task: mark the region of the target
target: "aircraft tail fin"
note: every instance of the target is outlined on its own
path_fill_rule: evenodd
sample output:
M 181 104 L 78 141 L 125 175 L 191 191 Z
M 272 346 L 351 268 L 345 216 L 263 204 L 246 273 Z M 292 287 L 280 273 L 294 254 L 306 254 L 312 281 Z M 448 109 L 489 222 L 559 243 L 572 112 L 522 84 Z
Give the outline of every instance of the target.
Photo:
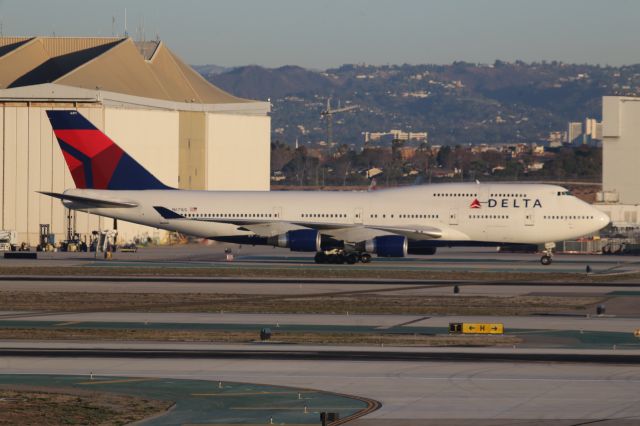
M 162 189 L 171 189 L 161 182 L 77 111 L 73 110 L 48 110 L 47 114 L 61 149 L 77 188 L 86 189 L 131 190 Z

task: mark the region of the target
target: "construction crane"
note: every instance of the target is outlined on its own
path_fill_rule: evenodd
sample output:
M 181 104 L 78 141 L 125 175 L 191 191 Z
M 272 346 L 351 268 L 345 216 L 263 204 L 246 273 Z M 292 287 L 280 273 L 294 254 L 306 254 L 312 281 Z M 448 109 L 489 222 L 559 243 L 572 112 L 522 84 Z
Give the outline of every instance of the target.
M 327 123 L 327 144 L 330 146 L 333 141 L 333 122 L 332 124 L 334 114 L 353 110 L 358 108 L 358 105 L 353 105 L 341 108 L 339 104 L 337 109 L 331 109 L 331 96 L 327 100 L 327 105 L 326 110 L 321 111 L 321 118 L 326 119 Z

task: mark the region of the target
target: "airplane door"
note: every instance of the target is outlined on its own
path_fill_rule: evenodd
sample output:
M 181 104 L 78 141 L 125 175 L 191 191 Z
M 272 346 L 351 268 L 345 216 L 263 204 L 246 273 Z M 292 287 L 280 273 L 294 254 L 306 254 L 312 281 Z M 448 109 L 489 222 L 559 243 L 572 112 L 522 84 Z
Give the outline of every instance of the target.
M 355 208 L 353 214 L 353 223 L 356 224 L 362 224 L 363 222 L 363 212 L 362 208 Z
M 533 210 L 534 209 L 529 209 L 525 210 L 525 226 L 534 226 L 535 224 L 535 214 Z
M 279 207 L 273 207 L 273 218 L 277 219 L 281 219 L 282 215 L 282 207 L 277 206 Z
M 458 210 L 456 209 L 451 209 L 449 212 L 449 224 L 452 225 L 458 225 Z

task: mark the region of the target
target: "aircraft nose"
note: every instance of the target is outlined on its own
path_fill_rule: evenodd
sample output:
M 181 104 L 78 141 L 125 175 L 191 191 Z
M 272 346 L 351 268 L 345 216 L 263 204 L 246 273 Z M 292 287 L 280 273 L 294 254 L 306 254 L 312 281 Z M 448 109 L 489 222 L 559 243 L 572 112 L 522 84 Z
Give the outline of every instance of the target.
M 594 217 L 595 221 L 599 227 L 599 229 L 601 229 L 607 226 L 611 221 L 610 217 L 606 214 L 605 213 L 600 211 L 601 210 L 594 209 Z

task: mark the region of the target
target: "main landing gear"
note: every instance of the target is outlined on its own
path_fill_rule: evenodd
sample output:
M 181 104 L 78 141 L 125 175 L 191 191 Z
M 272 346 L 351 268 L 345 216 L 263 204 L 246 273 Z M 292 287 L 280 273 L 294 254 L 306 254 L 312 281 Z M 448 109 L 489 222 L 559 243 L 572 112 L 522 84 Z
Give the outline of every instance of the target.
M 553 243 L 545 243 L 545 248 L 542 252 L 542 256 L 540 260 L 541 264 L 546 266 L 551 264 L 552 262 L 553 250 L 554 249 L 556 245 L 552 242 Z
M 318 264 L 355 264 L 359 262 L 368 263 L 371 261 L 371 255 L 367 253 L 353 252 L 347 252 L 342 249 L 334 249 L 316 253 L 314 260 Z

